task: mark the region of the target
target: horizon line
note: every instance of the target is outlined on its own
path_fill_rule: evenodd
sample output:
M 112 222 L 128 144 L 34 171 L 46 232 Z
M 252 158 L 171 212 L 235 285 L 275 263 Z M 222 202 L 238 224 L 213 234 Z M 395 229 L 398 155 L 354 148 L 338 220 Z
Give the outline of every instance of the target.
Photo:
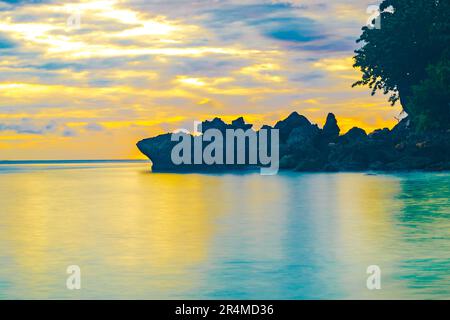
M 0 164 L 5 163 L 16 163 L 37 162 L 43 163 L 48 162 L 146 162 L 150 160 L 146 159 L 16 159 L 14 160 L 0 160 Z

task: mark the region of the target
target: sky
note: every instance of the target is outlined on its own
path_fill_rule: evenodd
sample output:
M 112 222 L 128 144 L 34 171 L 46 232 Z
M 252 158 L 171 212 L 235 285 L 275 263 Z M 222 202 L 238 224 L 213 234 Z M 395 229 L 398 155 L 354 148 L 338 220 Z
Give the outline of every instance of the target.
M 264 124 L 272 125 L 295 110 L 322 127 L 328 112 L 335 113 L 343 134 L 355 125 L 369 131 L 395 125 L 401 107 L 391 107 L 385 96 L 378 94 L 372 97 L 368 88 L 350 88 L 360 76 L 359 71 L 352 68 L 354 51 L 359 45 L 355 42 L 368 19 L 367 7 L 378 1 L 354 0 L 329 1 L 295 0 L 111 0 L 75 1 L 15 0 L 0 2 L 0 160 L 39 159 L 119 159 L 142 158 L 134 143 L 144 138 L 181 128 L 192 129 L 193 122 L 220 117 L 228 122 L 242 115 L 257 128 Z

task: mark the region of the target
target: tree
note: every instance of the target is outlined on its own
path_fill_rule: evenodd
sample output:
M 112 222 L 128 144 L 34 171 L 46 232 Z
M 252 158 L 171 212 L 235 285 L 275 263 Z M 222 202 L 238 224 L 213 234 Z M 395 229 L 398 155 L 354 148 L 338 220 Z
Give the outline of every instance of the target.
M 399 100 L 404 110 L 413 121 L 419 122 L 419 118 L 428 118 L 423 123 L 428 123 L 437 118 L 441 124 L 441 115 L 436 113 L 437 109 L 448 113 L 448 101 L 437 107 L 430 105 L 435 102 L 431 96 L 435 90 L 431 88 L 433 82 L 440 81 L 438 68 L 445 68 L 450 43 L 450 0 L 384 0 L 380 6 L 380 28 L 362 27 L 363 32 L 357 42 L 364 45 L 356 51 L 354 67 L 359 68 L 362 73 L 362 79 L 354 83 L 352 86 L 365 85 L 372 89 L 372 95 L 379 91 L 390 95 L 389 100 L 393 105 Z
M 409 102 L 410 112 L 413 114 L 416 121 L 416 126 L 418 130 L 430 130 L 450 127 L 450 57 L 446 55 L 438 63 L 430 65 L 427 69 L 427 78 L 417 85 L 413 86 L 413 94 Z

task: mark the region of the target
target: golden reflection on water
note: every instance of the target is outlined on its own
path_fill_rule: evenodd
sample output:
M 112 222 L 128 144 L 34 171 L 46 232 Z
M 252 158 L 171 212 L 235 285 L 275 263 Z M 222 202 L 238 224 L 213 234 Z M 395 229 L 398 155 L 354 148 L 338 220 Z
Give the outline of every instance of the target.
M 152 174 L 141 164 L 113 164 L 93 167 L 80 165 L 55 167 L 50 170 L 42 168 L 19 172 L 0 172 L 0 298 L 290 298 L 384 298 L 428 296 L 439 297 L 448 295 L 450 275 L 446 271 L 450 265 L 446 251 L 450 244 L 448 207 L 448 191 L 440 179 L 437 187 L 442 197 L 413 193 L 422 202 L 413 202 L 411 186 L 417 179 L 388 176 L 370 176 L 362 174 L 281 174 L 275 177 L 263 177 L 257 174 L 232 175 Z M 382 268 L 383 279 L 381 292 L 368 291 L 366 287 L 366 267 L 375 264 Z M 65 288 L 66 268 L 70 265 L 80 265 L 82 272 L 82 291 L 70 291 Z M 429 277 L 428 269 L 435 261 L 438 266 L 435 270 L 441 282 Z M 432 216 L 424 216 L 417 210 L 418 204 L 424 206 L 422 211 L 435 212 Z M 419 239 L 413 237 L 414 232 L 422 232 Z M 428 234 L 433 234 L 438 238 L 432 240 Z
M 395 197 L 401 191 L 400 180 L 391 177 L 359 175 L 342 175 L 337 181 L 337 191 L 336 212 L 341 215 L 338 226 L 339 230 L 338 247 L 342 248 L 340 255 L 345 258 L 341 262 L 350 272 L 342 272 L 342 282 L 348 285 L 350 298 L 382 298 L 395 297 L 400 293 L 396 287 L 397 283 L 395 284 L 384 282 L 385 292 L 362 290 L 367 286 L 365 282 L 368 276 L 366 272 L 368 266 L 374 265 L 379 266 L 384 277 L 388 276 L 396 257 L 391 257 L 389 249 L 396 244 L 391 241 L 396 238 L 395 224 L 393 220 L 393 213 L 399 209 L 400 203 Z M 356 269 L 362 271 L 356 274 L 350 271 Z
M 76 170 L 64 170 L 64 174 L 59 170 L 17 174 L 7 184 L 1 183 L 2 205 L 2 229 L 1 242 L 9 245 L 7 251 L 13 258 L 16 276 L 13 281 L 20 281 L 20 287 L 40 288 L 51 295 L 51 288 L 65 286 L 66 267 L 73 264 L 79 265 L 85 273 L 86 282 L 90 281 L 90 271 L 97 281 L 117 290 L 113 279 L 102 278 L 102 274 L 109 274 L 108 270 L 101 271 L 96 269 L 113 265 L 123 274 L 141 274 L 151 273 L 162 281 L 151 281 L 152 287 L 160 285 L 162 293 L 168 286 L 165 275 L 183 274 L 187 268 L 200 263 L 207 258 L 208 245 L 215 228 L 210 221 L 221 214 L 221 204 L 201 201 L 222 192 L 220 179 L 213 177 L 198 179 L 193 175 L 177 175 L 173 174 L 155 175 L 150 180 L 140 167 L 133 172 L 128 168 L 104 169 L 100 174 L 96 172 L 95 180 L 91 178 L 92 171 L 88 169 Z M 191 277 L 182 277 L 172 285 L 180 288 L 197 280 Z M 25 289 L 21 294 L 35 295 Z M 21 275 L 31 275 L 25 279 Z M 129 294 L 140 294 L 136 291 Z

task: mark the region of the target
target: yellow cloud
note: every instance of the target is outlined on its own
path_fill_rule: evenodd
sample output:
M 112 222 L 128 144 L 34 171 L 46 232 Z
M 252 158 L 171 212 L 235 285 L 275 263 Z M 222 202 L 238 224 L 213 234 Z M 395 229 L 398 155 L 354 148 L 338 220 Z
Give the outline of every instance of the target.
M 161 122 L 168 123 L 178 123 L 186 119 L 186 117 L 184 116 L 175 116 L 171 117 L 165 117 L 163 120 L 159 118 L 156 118 L 152 120 L 137 120 L 109 121 L 102 121 L 98 123 L 107 128 L 119 128 L 133 126 L 138 126 L 149 127 L 157 125 L 161 123 Z
M 182 84 L 188 85 L 191 86 L 199 86 L 199 87 L 207 85 L 206 84 L 206 83 L 198 78 L 192 78 L 181 76 L 177 78 L 176 81 Z
M 123 1 L 83 1 L 67 4 L 60 2 L 18 6 L 14 11 L 0 11 L 0 29 L 17 44 L 17 55 L 5 55 L 0 62 L 0 120 L 6 123 L 18 122 L 25 117 L 40 122 L 55 121 L 76 130 L 80 134 L 69 138 L 60 138 L 56 135 L 42 136 L 4 132 L 1 139 L 2 157 L 17 158 L 27 154 L 33 156 L 42 151 L 50 156 L 63 154 L 67 157 L 76 158 L 87 153 L 86 157 L 122 157 L 139 152 L 133 144 L 139 139 L 176 128 L 178 122 L 194 119 L 201 120 L 220 116 L 228 122 L 242 115 L 257 127 L 263 124 L 272 124 L 295 110 L 322 124 L 327 112 L 335 112 L 344 131 L 355 125 L 371 130 L 376 127 L 393 126 L 398 109 L 391 109 L 383 97 L 371 97 L 365 88 L 350 89 L 350 85 L 359 75 L 352 67 L 352 57 L 327 56 L 316 62 L 299 65 L 293 63 L 315 53 L 285 50 L 251 34 L 245 34 L 253 41 L 225 42 L 212 30 L 201 24 L 196 25 L 190 17 L 173 18 L 125 6 Z M 178 76 L 173 76 L 174 67 L 202 57 L 202 61 L 224 62 L 224 69 L 218 63 L 216 72 L 223 71 L 218 77 L 207 76 L 199 70 L 190 74 L 182 68 Z M 318 79 L 313 87 L 304 82 L 289 80 L 319 70 L 327 76 L 323 79 Z M 81 24 L 79 30 L 67 24 L 66 18 L 80 12 Z M 106 130 L 87 133 L 83 127 L 89 123 L 101 124 Z M 59 67 L 46 69 L 44 65 L 53 63 Z M 103 141 L 116 141 L 106 148 Z M 36 53 L 32 58 L 21 52 Z M 30 19 L 15 19 L 25 15 Z M 350 10 L 343 8 L 343 12 L 350 14 Z
M 199 105 L 203 105 L 207 104 L 211 102 L 211 100 L 207 98 L 205 98 L 198 102 Z
M 353 58 L 351 57 L 346 57 L 342 58 L 326 58 L 318 61 L 313 64 L 313 67 L 323 70 L 332 72 L 353 71 Z
M 308 100 L 304 100 L 304 103 L 317 105 L 318 104 L 320 103 L 318 99 L 306 99 Z
M 259 81 L 266 82 L 273 82 L 278 83 L 284 81 L 283 77 L 278 75 L 274 75 L 273 72 L 282 69 L 279 65 L 271 63 L 265 63 L 261 64 L 258 64 L 245 67 L 239 70 L 238 73 L 250 76 Z
M 200 33 L 204 36 L 208 32 L 197 26 L 171 21 L 161 15 L 153 18 L 143 16 L 140 12 L 121 8 L 119 1 L 95 1 L 72 4 L 50 4 L 40 6 L 40 13 L 27 7 L 32 13 L 42 16 L 39 23 L 29 22 L 14 22 L 5 14 L 0 12 L 0 30 L 31 47 L 42 50 L 53 56 L 65 59 L 80 59 L 96 57 L 136 56 L 145 55 L 168 56 L 189 56 L 198 57 L 211 54 L 220 54 L 240 56 L 244 55 L 249 56 L 258 55 L 262 51 L 244 49 L 236 47 L 220 47 L 215 46 L 209 47 L 163 47 L 159 45 L 178 43 L 183 40 L 196 39 Z M 53 13 L 66 14 L 68 19 L 71 15 L 77 14 L 80 18 L 80 28 L 92 28 L 88 34 L 73 32 L 64 19 L 57 21 L 53 18 L 45 18 L 44 13 Z M 124 29 L 119 31 L 98 29 L 97 24 L 101 22 L 112 24 L 117 23 L 124 25 Z M 140 41 L 134 46 L 122 46 L 110 42 L 114 38 L 123 38 Z M 164 36 L 164 39 L 148 37 L 152 35 Z
M 206 88 L 211 89 L 214 87 L 222 84 L 229 83 L 234 81 L 234 79 L 230 77 L 221 77 L 217 78 L 203 77 L 199 78 L 197 77 L 181 76 L 177 76 L 175 82 L 184 85 L 192 86 L 197 87 L 208 87 Z

